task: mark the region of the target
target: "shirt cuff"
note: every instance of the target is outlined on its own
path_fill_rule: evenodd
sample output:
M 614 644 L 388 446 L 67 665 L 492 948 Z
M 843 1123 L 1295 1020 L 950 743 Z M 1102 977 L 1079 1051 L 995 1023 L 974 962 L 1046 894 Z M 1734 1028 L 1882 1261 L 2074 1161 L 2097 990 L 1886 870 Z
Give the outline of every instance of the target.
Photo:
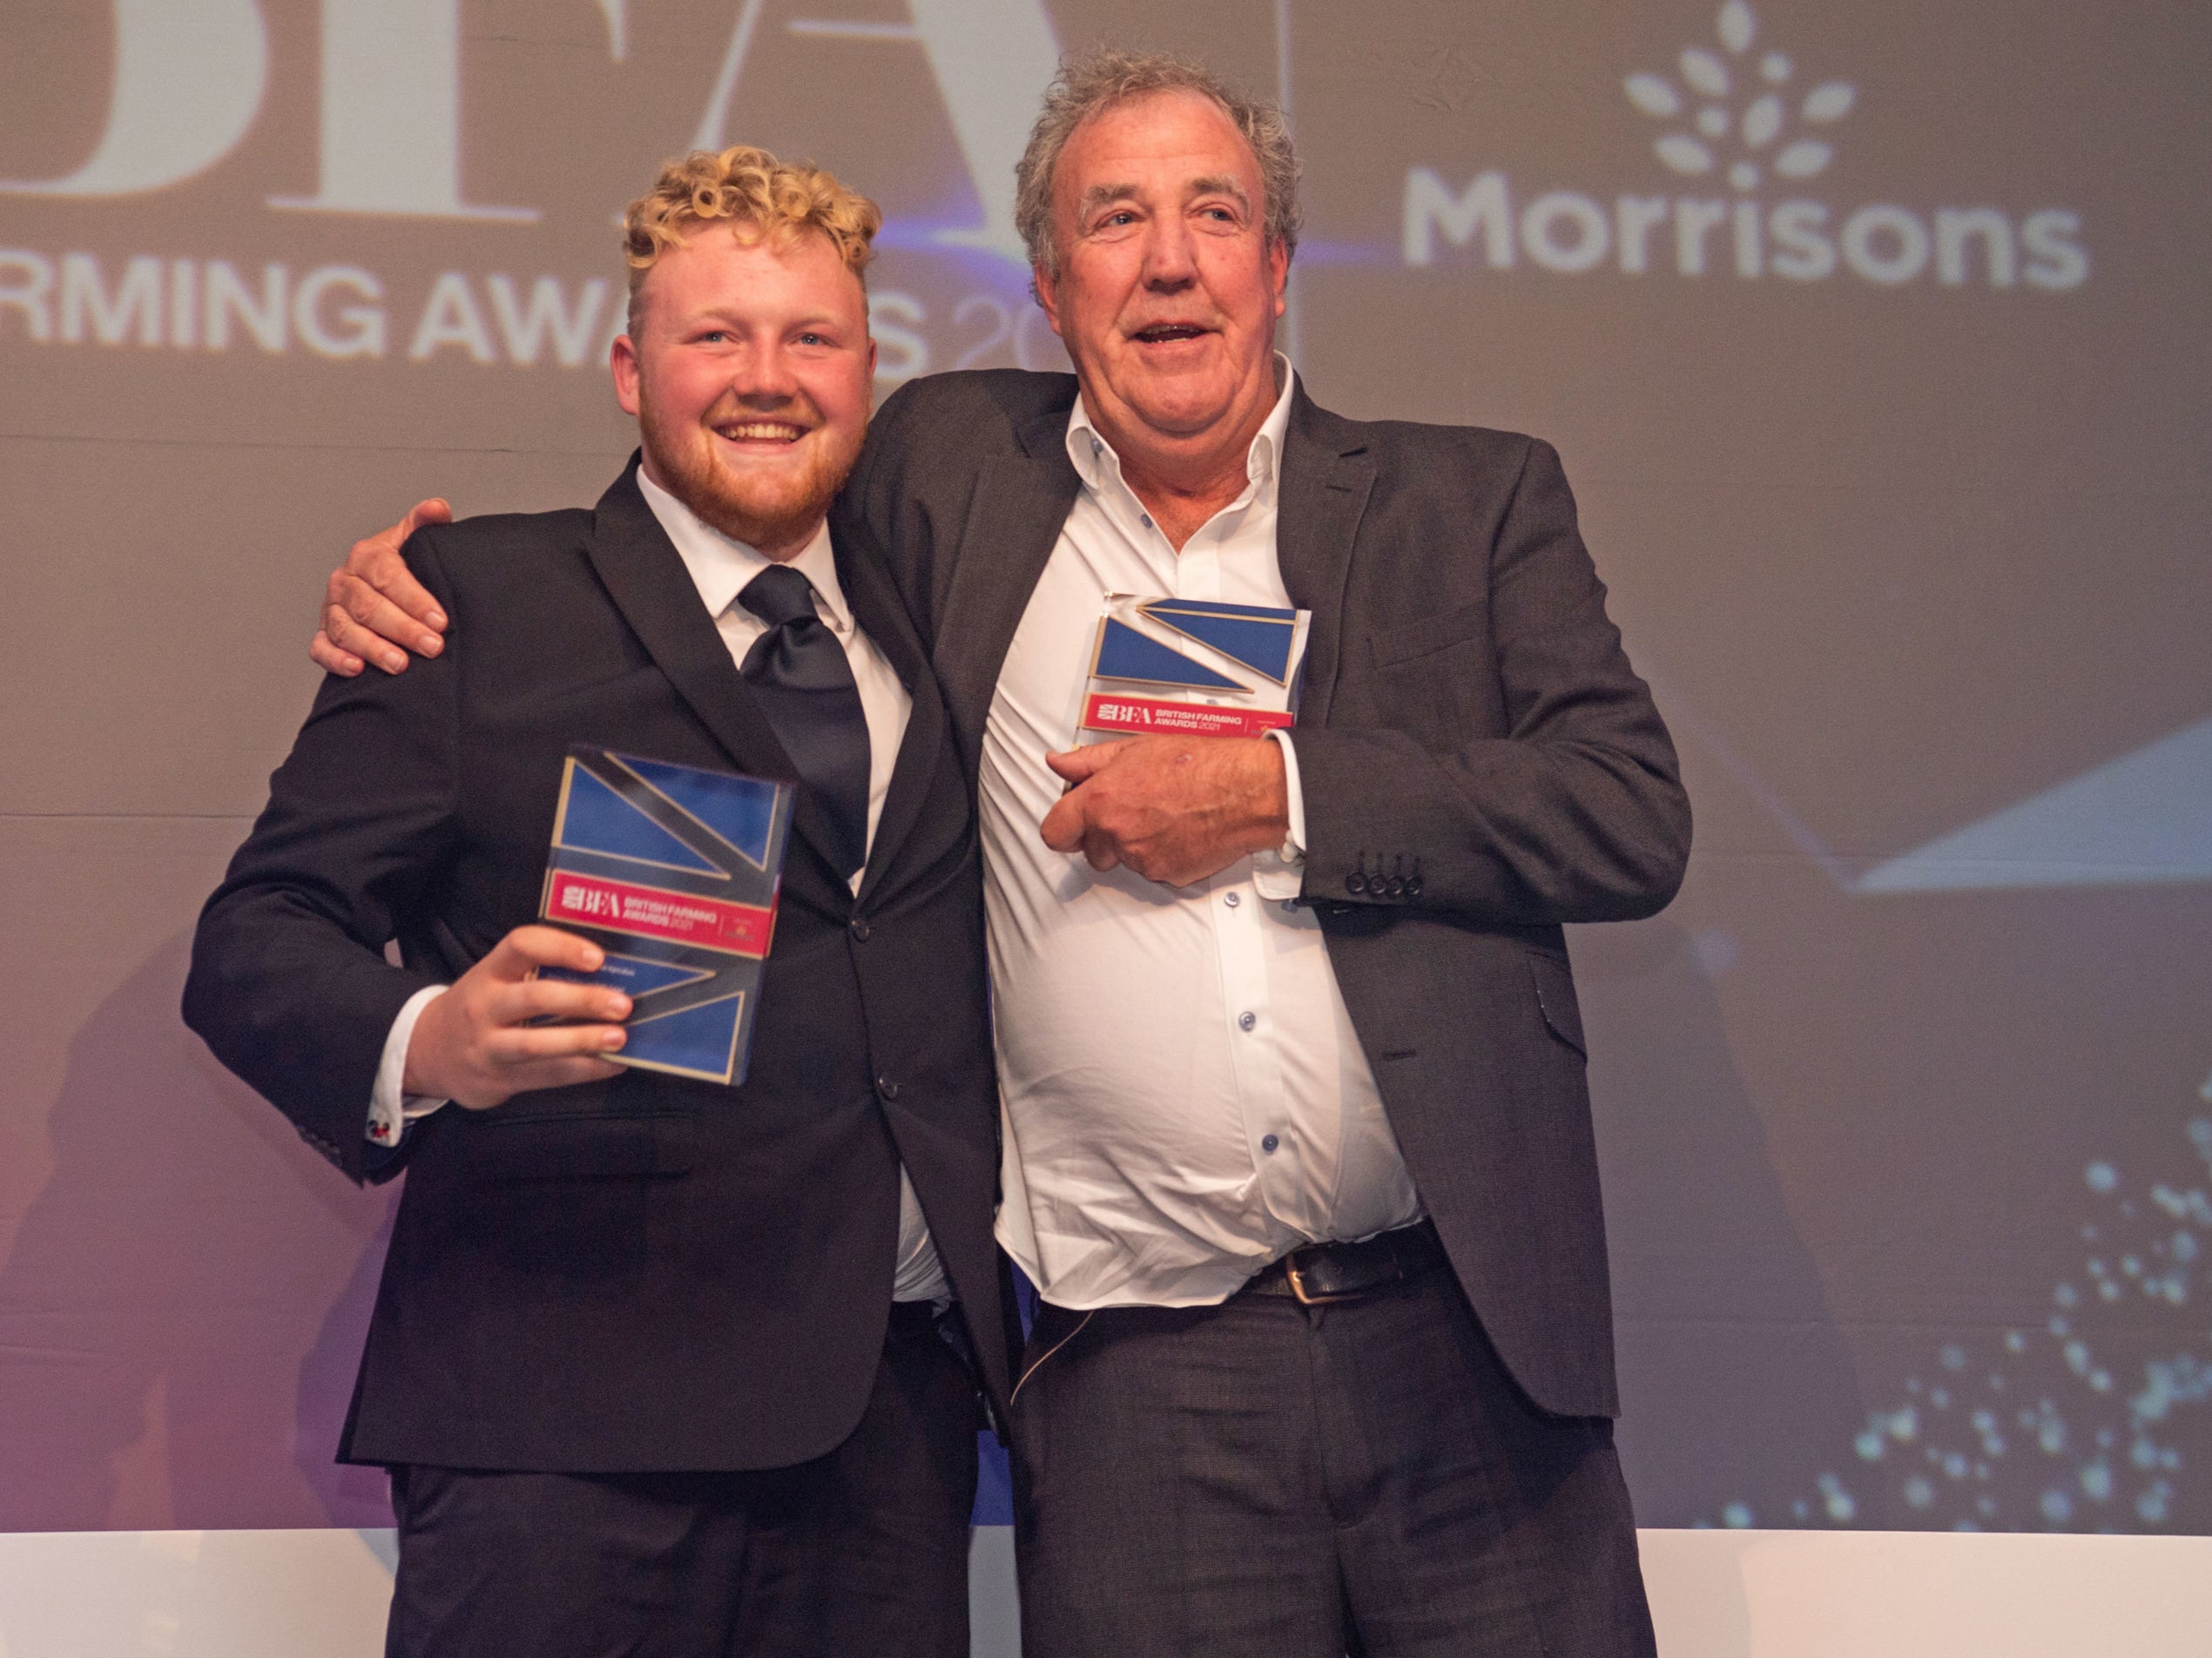
M 442 1108 L 448 1101 L 442 1097 L 406 1095 L 402 1092 L 407 1054 L 415 1024 L 425 1007 L 448 987 L 435 984 L 420 989 L 402 1005 L 387 1036 L 372 1093 L 366 1136 L 373 1144 L 389 1149 L 397 1147 L 408 1123 Z
M 1264 900 L 1284 900 L 1298 897 L 1303 882 L 1306 827 L 1298 764 L 1289 729 L 1278 727 L 1264 734 L 1280 749 L 1284 763 L 1288 832 L 1281 848 L 1256 855 L 1254 862 L 1254 885 Z

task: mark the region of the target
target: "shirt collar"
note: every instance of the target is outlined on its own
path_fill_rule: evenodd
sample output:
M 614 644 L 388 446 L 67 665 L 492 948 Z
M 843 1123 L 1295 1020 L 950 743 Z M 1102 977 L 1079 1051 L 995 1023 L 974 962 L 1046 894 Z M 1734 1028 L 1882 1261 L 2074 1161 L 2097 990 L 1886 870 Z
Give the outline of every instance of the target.
M 1281 389 L 1274 405 L 1248 450 L 1247 476 L 1257 490 L 1272 488 L 1288 426 L 1297 374 L 1286 357 L 1278 351 L 1272 357 Z M 1118 455 L 1094 426 L 1080 390 L 1070 414 L 1066 440 L 1069 455 L 1084 485 L 1095 491 L 1102 490 L 1109 480 L 1118 482 L 1122 472 Z
M 748 583 L 773 563 L 752 545 L 730 537 L 704 521 L 685 503 L 648 477 L 641 467 L 636 479 L 647 503 L 673 543 L 711 617 L 720 617 Z M 852 622 L 836 572 L 833 550 L 825 519 L 804 549 L 789 563 L 807 578 L 833 630 L 840 635 L 851 630 Z

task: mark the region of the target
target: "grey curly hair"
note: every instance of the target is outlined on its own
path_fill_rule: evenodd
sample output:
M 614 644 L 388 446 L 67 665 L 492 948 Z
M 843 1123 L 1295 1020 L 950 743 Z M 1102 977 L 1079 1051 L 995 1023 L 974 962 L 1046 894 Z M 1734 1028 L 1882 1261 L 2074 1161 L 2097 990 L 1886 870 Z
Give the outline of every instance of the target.
M 1204 65 L 1168 54 L 1101 47 L 1065 60 L 1050 87 L 1016 172 L 1015 222 L 1032 264 L 1051 280 L 1061 274 L 1061 253 L 1054 235 L 1050 209 L 1054 172 L 1067 142 L 1085 121 L 1115 106 L 1159 92 L 1186 90 L 1212 100 L 1228 116 L 1253 151 L 1263 185 L 1263 224 L 1266 239 L 1293 253 L 1303 221 L 1298 194 L 1300 169 L 1285 119 L 1274 104 L 1249 98 Z

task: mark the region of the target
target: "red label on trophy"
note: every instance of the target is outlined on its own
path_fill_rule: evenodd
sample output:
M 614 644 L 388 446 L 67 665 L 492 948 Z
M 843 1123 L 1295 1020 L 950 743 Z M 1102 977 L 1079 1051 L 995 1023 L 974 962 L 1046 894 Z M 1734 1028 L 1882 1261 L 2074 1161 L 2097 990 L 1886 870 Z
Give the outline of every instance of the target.
M 1295 716 L 1286 711 L 1242 710 L 1184 702 L 1093 692 L 1086 698 L 1081 728 L 1089 732 L 1123 734 L 1174 734 L 1249 738 L 1295 725 Z
M 543 907 L 545 920 L 597 927 L 754 957 L 766 956 L 772 933 L 774 909 L 719 900 L 558 869 L 550 872 Z

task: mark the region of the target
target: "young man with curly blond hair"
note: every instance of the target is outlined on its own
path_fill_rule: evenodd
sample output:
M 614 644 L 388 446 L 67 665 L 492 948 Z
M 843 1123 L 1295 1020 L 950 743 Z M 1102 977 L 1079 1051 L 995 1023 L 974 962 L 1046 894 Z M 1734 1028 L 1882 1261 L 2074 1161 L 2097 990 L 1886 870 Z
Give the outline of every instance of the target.
M 612 359 L 619 404 L 639 421 L 642 450 L 592 509 L 426 526 L 407 545 L 407 563 L 448 621 L 450 645 L 413 674 L 328 680 L 199 930 L 185 1011 L 213 1049 L 356 1181 L 408 1174 L 341 1456 L 391 1468 L 401 1547 L 388 1649 L 396 1655 L 966 1655 L 968 1521 L 974 1489 L 978 1389 L 1005 1399 L 1008 1345 L 991 1230 L 996 1145 L 973 815 L 930 664 L 873 549 L 830 535 L 824 515 L 860 452 L 874 364 L 862 277 L 880 214 L 826 173 L 744 148 L 672 162 L 627 216 L 631 320 Z M 596 945 L 533 922 L 566 749 L 581 741 L 665 761 L 792 779 L 801 787 L 745 1083 L 732 1088 L 619 1065 L 625 997 L 536 972 L 597 967 Z

